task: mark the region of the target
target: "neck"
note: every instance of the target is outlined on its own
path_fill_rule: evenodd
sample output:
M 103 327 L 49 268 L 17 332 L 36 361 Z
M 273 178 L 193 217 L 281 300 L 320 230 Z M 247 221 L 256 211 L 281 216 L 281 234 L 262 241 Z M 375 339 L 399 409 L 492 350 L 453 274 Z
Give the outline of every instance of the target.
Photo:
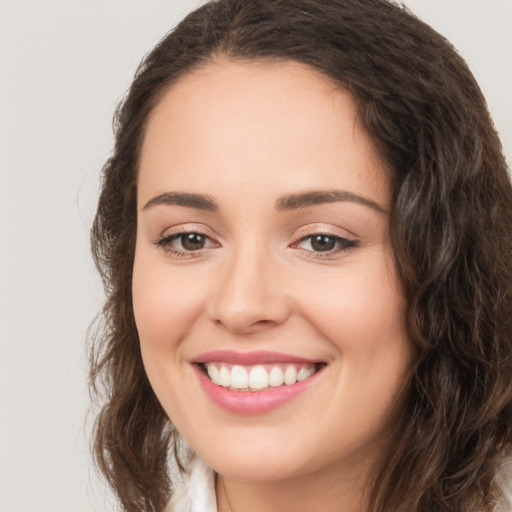
M 302 512 L 340 512 L 363 512 L 368 509 L 367 498 L 364 491 L 368 471 L 354 471 L 354 466 L 343 468 L 325 468 L 313 475 L 310 473 L 281 480 L 261 481 L 241 481 L 217 474 L 216 491 L 218 512 L 294 512 L 298 510 Z

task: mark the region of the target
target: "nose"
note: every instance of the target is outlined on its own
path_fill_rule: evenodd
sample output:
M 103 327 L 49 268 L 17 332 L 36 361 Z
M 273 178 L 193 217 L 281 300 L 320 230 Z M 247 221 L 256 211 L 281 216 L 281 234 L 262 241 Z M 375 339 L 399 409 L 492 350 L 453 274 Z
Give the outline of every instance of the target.
M 291 313 L 291 306 L 290 301 L 286 294 L 286 288 L 276 264 L 268 254 L 256 249 L 248 250 L 247 249 L 226 261 L 216 280 L 217 285 L 210 302 L 209 313 L 210 317 L 215 323 L 220 324 L 233 333 L 240 334 L 252 334 L 284 323 Z

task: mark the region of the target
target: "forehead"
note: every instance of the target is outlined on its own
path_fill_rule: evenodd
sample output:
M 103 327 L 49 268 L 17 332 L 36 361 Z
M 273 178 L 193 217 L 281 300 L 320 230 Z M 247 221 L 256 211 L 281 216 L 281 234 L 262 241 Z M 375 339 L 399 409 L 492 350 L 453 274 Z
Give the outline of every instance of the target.
M 209 190 L 225 187 L 250 192 L 254 182 L 266 181 L 271 190 L 277 193 L 287 193 L 289 188 L 337 188 L 341 185 L 355 193 L 369 193 L 379 203 L 387 203 L 389 198 L 389 176 L 364 128 L 358 120 L 355 101 L 349 93 L 319 72 L 296 62 L 241 62 L 222 59 L 210 63 L 184 76 L 165 93 L 150 116 L 140 158 L 139 179 L 141 194 L 163 192 L 163 188 L 178 189 L 188 186 Z

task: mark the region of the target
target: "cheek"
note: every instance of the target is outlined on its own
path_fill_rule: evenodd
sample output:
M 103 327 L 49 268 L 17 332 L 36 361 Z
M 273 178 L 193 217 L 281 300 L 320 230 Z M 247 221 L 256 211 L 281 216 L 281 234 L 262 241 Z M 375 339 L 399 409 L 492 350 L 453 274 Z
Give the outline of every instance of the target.
M 358 268 L 344 268 L 335 280 L 311 283 L 308 289 L 309 304 L 303 303 L 304 315 L 308 314 L 309 321 L 337 350 L 338 356 L 333 363 L 333 370 L 340 377 L 332 395 L 339 398 L 325 405 L 327 409 L 333 408 L 332 415 L 338 414 L 335 408 L 344 403 L 354 418 L 360 418 L 360 424 L 372 429 L 384 422 L 397 395 L 403 387 L 411 361 L 412 351 L 405 326 L 406 301 L 395 271 L 382 258 Z
M 184 374 L 182 343 L 203 310 L 201 299 L 205 294 L 200 281 L 189 282 L 183 274 L 161 264 L 154 264 L 154 255 L 136 251 L 133 273 L 132 290 L 134 315 L 140 342 L 141 355 L 147 376 L 156 395 L 169 416 L 179 425 L 182 411 L 187 409 L 188 396 L 183 391 L 182 383 L 188 376 Z
M 303 312 L 318 329 L 341 350 L 362 354 L 367 351 L 380 350 L 384 344 L 401 346 L 405 337 L 405 323 L 406 301 L 394 268 L 380 258 L 375 258 L 375 262 L 369 259 L 365 265 L 343 268 L 323 279 L 316 279 L 304 284 L 309 293 L 303 295 Z
M 155 266 L 150 259 L 136 253 L 133 274 L 132 290 L 134 314 L 142 350 L 146 352 L 150 350 L 173 350 L 175 345 L 183 338 L 203 308 L 201 297 L 205 295 L 200 280 L 189 281 L 179 272 L 161 266 Z

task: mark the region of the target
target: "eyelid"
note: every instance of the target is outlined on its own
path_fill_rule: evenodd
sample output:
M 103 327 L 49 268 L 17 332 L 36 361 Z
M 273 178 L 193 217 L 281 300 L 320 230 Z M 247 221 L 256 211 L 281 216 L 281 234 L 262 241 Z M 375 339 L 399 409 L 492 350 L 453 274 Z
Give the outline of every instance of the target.
M 217 237 L 210 228 L 202 225 L 190 223 L 188 224 L 181 224 L 176 226 L 168 227 L 155 239 L 151 241 L 158 249 L 171 256 L 184 259 L 197 258 L 203 256 L 212 248 L 220 247 L 221 245 Z M 190 233 L 195 233 L 206 237 L 211 243 L 213 247 L 206 247 L 198 249 L 194 251 L 183 250 L 172 248 L 172 242 L 181 236 Z
M 179 224 L 175 226 L 171 226 L 167 227 L 158 235 L 158 239 L 170 237 L 174 235 L 178 235 L 192 232 L 201 234 L 210 238 L 213 240 L 217 240 L 217 236 L 211 229 L 206 226 L 202 224 L 194 223 L 188 223 L 184 224 Z
M 358 247 L 360 242 L 358 238 L 352 235 L 348 236 L 340 233 L 335 229 L 331 229 L 327 228 L 323 225 L 318 225 L 313 227 L 309 226 L 306 230 L 302 231 L 295 235 L 293 241 L 289 247 L 298 251 L 308 257 L 317 260 L 326 259 L 335 259 L 340 257 L 344 254 Z M 317 251 L 300 247 L 299 244 L 315 236 L 316 235 L 324 235 L 334 239 L 337 242 L 338 246 L 332 249 L 325 251 Z
M 314 224 L 299 229 L 293 236 L 292 245 L 310 236 L 323 234 L 338 238 L 344 239 L 352 241 L 359 241 L 357 236 L 347 231 L 340 228 L 329 227 L 323 224 Z

